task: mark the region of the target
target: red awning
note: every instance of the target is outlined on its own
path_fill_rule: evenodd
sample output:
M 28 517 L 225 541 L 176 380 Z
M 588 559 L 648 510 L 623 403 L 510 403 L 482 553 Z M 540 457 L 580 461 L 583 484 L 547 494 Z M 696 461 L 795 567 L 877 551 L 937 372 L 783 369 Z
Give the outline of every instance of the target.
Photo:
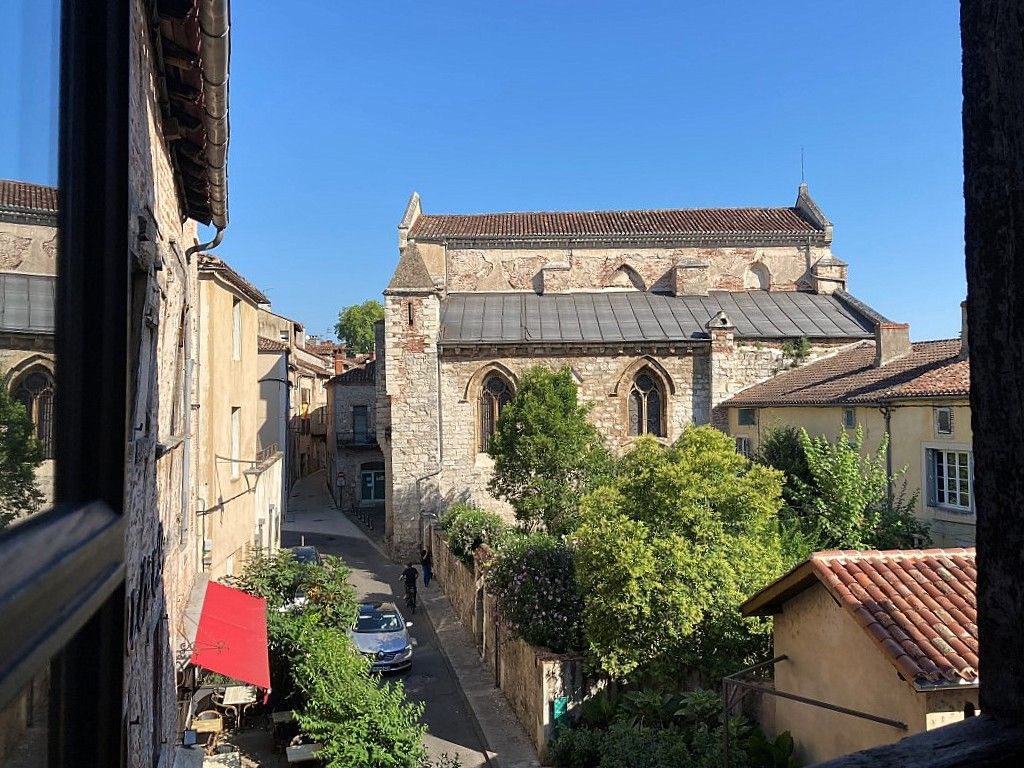
M 215 582 L 208 582 L 191 659 L 193 665 L 269 690 L 270 686 L 267 634 L 267 605 L 266 600 Z

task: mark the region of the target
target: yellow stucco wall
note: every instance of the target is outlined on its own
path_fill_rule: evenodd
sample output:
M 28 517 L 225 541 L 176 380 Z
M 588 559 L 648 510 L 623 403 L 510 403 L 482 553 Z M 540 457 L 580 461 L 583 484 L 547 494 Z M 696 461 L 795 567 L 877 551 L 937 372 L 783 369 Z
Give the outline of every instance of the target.
M 199 499 L 205 502 L 205 512 L 199 512 L 205 527 L 202 538 L 213 543 L 207 555 L 211 580 L 241 571 L 247 551 L 256 534 L 255 495 L 256 477 L 246 474 L 258 450 L 259 395 L 257 349 L 258 321 L 256 307 L 216 276 L 208 273 L 200 276 L 200 363 L 199 456 Z M 231 413 L 234 407 L 240 407 L 239 465 L 236 478 L 232 476 L 232 462 L 217 458 L 231 456 Z M 239 360 L 233 360 L 233 299 L 241 298 L 241 352 Z
M 863 630 L 819 582 L 785 603 L 783 612 L 774 617 L 774 653 L 789 657 L 775 666 L 775 685 L 777 690 L 796 694 L 903 722 L 908 726 L 908 731 L 774 696 L 774 734 L 789 730 L 795 739 L 797 757 L 802 763 L 809 764 L 890 742 L 919 731 L 961 718 L 965 702 L 977 703 L 977 687 L 953 691 L 919 692 L 899 677 L 897 671 Z
M 890 420 L 892 463 L 894 473 L 906 466 L 907 493 L 919 492 L 916 510 L 918 518 L 930 524 L 930 535 L 935 546 L 974 546 L 974 512 L 969 513 L 930 506 L 925 482 L 927 478 L 925 451 L 930 448 L 970 451 L 972 438 L 969 407 L 964 400 L 915 401 L 893 403 Z M 788 425 L 805 428 L 813 436 L 825 435 L 834 440 L 842 430 L 852 437 L 853 430 L 843 430 L 843 407 L 838 406 L 756 407 L 756 425 L 739 425 L 739 408 L 729 408 L 729 431 L 733 436 L 750 438 L 753 451 L 758 450 L 762 438 L 773 428 Z M 877 407 L 854 407 L 856 423 L 864 428 L 865 450 L 876 451 L 879 447 L 886 430 L 884 416 Z M 935 407 L 953 407 L 953 435 L 937 435 L 935 428 Z

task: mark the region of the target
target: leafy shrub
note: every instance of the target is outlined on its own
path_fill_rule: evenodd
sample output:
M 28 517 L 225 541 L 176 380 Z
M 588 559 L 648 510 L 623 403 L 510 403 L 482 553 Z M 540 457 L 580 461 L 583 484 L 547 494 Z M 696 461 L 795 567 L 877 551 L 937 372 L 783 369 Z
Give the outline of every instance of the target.
M 497 551 L 487 570 L 487 583 L 496 598 L 501 613 L 516 635 L 532 645 L 544 646 L 558 653 L 577 651 L 584 647 L 581 621 L 583 602 L 577 585 L 572 550 L 563 542 L 541 532 L 527 535 L 519 534 L 507 538 Z
M 348 580 L 350 572 L 339 558 L 325 557 L 323 566 L 298 564 L 287 550 L 272 558 L 253 552 L 236 586 L 268 600 L 268 635 L 274 700 L 289 702 L 304 733 L 324 746 L 320 754 L 327 766 L 369 768 L 420 768 L 426 756 L 422 740 L 426 729 L 419 722 L 423 706 L 406 701 L 402 684 L 386 684 L 370 673 L 368 664 L 346 635 L 355 618 L 356 596 Z M 308 599 L 299 605 L 293 601 L 297 587 L 301 587 Z
M 584 728 L 603 729 L 611 725 L 617 714 L 617 704 L 607 693 L 600 693 L 583 702 L 580 708 L 580 726 Z
M 789 731 L 782 732 L 774 740 L 770 741 L 759 731 L 753 734 L 747 745 L 751 765 L 760 768 L 798 768 L 799 762 L 794 755 L 794 741 Z
M 549 751 L 549 759 L 553 765 L 559 768 L 596 768 L 600 763 L 605 741 L 605 731 L 580 728 L 571 730 L 564 730 L 559 732 Z
M 451 505 L 439 518 L 439 526 L 446 532 L 450 548 L 455 555 L 468 564 L 472 563 L 474 550 L 484 544 L 495 548 L 510 531 L 509 525 L 498 515 L 461 502 Z

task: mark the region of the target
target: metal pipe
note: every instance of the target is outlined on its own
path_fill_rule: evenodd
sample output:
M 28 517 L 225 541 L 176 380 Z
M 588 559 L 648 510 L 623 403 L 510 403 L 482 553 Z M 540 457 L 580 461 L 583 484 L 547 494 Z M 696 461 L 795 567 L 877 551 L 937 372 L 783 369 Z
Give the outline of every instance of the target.
M 770 687 L 736 679 L 729 679 L 730 684 L 761 692 L 767 694 L 781 697 L 814 706 L 891 726 L 900 730 L 908 731 L 908 726 L 903 722 L 844 707 L 795 694 L 779 691 Z
M 885 405 L 880 408 L 884 419 L 885 431 L 887 439 L 886 448 L 887 490 L 887 500 L 889 509 L 891 512 L 894 502 L 893 473 L 892 466 L 892 448 L 893 440 L 891 430 L 891 424 L 892 406 Z
M 200 251 L 211 250 L 217 247 L 223 241 L 224 227 L 218 227 L 214 238 L 209 242 L 197 244 L 187 249 L 185 253 L 186 262 L 190 259 L 192 255 Z

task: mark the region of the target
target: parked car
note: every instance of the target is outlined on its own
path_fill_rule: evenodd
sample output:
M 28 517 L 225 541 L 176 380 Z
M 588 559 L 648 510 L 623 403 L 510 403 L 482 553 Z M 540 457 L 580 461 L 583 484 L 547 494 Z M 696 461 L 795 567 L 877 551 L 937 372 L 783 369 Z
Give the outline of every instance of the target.
M 302 564 L 323 565 L 322 558 L 316 547 L 307 545 L 308 546 L 296 546 L 289 548 L 293 556 L 296 561 Z
M 355 625 L 349 635 L 359 651 L 371 661 L 372 669 L 376 671 L 395 671 L 408 668 L 412 665 L 413 645 L 408 629 L 413 623 L 406 621 L 396 607 L 390 603 L 365 603 L 360 605 Z

